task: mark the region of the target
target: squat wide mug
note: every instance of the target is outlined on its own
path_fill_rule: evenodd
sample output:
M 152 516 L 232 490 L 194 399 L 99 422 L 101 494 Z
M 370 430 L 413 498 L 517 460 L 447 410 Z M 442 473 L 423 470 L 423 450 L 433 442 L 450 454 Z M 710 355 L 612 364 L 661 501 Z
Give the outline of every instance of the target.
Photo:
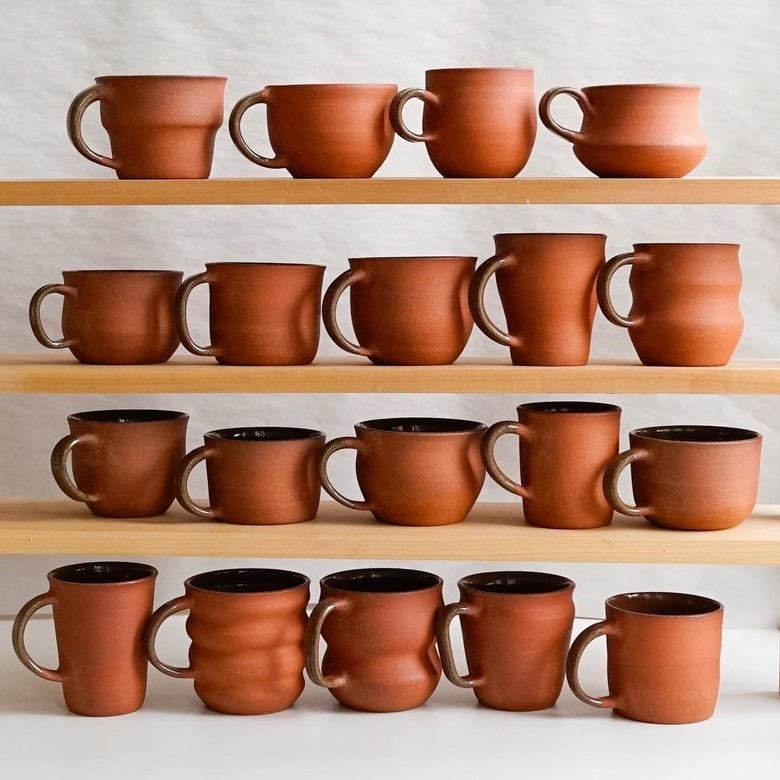
M 74 713 L 91 716 L 112 716 L 133 712 L 143 705 L 146 690 L 147 664 L 141 641 L 145 623 L 152 611 L 156 569 L 144 564 L 124 562 L 90 562 L 64 566 L 48 573 L 49 591 L 26 602 L 16 617 L 12 631 L 13 647 L 18 658 L 28 669 L 44 679 L 61 683 L 66 706 Z M 58 669 L 45 669 L 31 658 L 24 644 L 24 633 L 28 622 L 36 611 L 48 605 L 52 606 L 59 662 Z
M 437 610 L 443 606 L 442 581 L 438 576 L 422 571 L 390 568 L 347 570 L 321 579 L 321 596 L 310 617 L 306 631 L 306 669 L 311 680 L 319 686 L 326 687 L 341 704 L 356 710 L 379 712 L 402 711 L 422 705 L 433 694 L 441 675 L 441 664 L 435 648 L 434 622 Z M 327 648 L 321 663 L 319 659 L 320 635 L 327 641 Z
M 650 592 L 617 595 L 606 600 L 606 619 L 584 630 L 574 641 L 567 658 L 567 676 L 571 689 L 580 700 L 596 708 L 612 708 L 619 715 L 637 721 L 665 724 L 693 723 L 708 719 L 714 713 L 719 687 L 723 605 L 709 598 L 681 593 Z M 587 645 L 601 634 L 607 636 L 607 668 L 609 696 L 595 697 L 583 692 L 578 677 L 580 659 Z
M 304 633 L 307 619 L 306 610 L 309 598 L 309 579 L 302 574 L 277 569 L 235 569 L 207 572 L 185 580 L 185 595 L 171 600 L 157 609 L 148 621 L 143 641 L 150 662 L 161 672 L 175 678 L 193 678 L 195 692 L 209 709 L 228 714 L 244 715 L 263 714 L 284 710 L 294 704 L 304 689 Z M 156 655 L 155 640 L 161 624 L 171 615 L 186 610 L 190 611 L 185 628 L 191 639 L 188 667 L 180 668 L 166 664 Z

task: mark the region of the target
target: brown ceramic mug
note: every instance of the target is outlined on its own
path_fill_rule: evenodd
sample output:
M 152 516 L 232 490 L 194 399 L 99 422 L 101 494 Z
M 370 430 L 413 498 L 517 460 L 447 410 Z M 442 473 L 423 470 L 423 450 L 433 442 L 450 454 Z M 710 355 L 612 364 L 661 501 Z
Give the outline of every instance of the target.
M 358 258 L 349 260 L 350 270 L 343 272 L 330 284 L 323 301 L 323 318 L 326 331 L 336 344 L 347 352 L 368 357 L 373 363 L 396 365 L 442 365 L 454 362 L 464 349 L 474 324 L 468 306 L 468 289 L 476 264 L 475 257 L 394 257 L 390 258 Z M 350 288 L 350 312 L 358 344 L 351 343 L 341 331 L 337 323 L 336 310 L 340 296 Z
M 605 526 L 611 522 L 613 512 L 603 493 L 602 482 L 606 467 L 619 450 L 621 408 L 610 404 L 574 401 L 555 401 L 524 404 L 517 407 L 519 422 L 502 421 L 490 427 L 482 441 L 482 453 L 487 472 L 501 487 L 522 498 L 525 519 L 530 524 L 548 528 L 581 529 Z M 499 437 L 511 433 L 519 438 L 521 483 L 515 482 L 502 471 L 495 459 L 494 448 Z
M 390 84 L 302 84 L 268 86 L 258 92 L 247 95 L 236 104 L 229 119 L 229 128 L 234 144 L 247 159 L 266 168 L 286 168 L 294 178 L 370 178 L 385 160 L 390 150 L 394 136 L 389 120 L 389 106 L 398 86 Z M 259 103 L 266 103 L 268 134 L 275 156 L 270 158 L 259 154 L 249 147 L 242 134 L 241 121 L 247 109 Z
M 537 125 L 533 70 L 510 68 L 449 68 L 426 71 L 426 89 L 404 89 L 395 96 L 390 108 L 390 119 L 395 132 L 405 140 L 413 142 L 425 142 L 430 160 L 443 177 L 514 178 L 527 163 L 535 140 Z M 422 134 L 415 133 L 405 125 L 402 114 L 405 104 L 414 97 L 423 101 Z
M 410 526 L 431 526 L 452 524 L 464 520 L 477 499 L 484 482 L 485 472 L 480 453 L 480 445 L 486 426 L 480 422 L 441 418 L 412 418 L 372 419 L 355 425 L 356 437 L 341 437 L 328 442 L 320 453 L 318 465 L 322 485 L 331 497 L 348 508 L 371 511 L 378 520 L 392 524 Z M 343 495 L 333 486 L 327 473 L 327 461 L 336 452 L 343 449 L 356 449 L 356 475 L 365 500 L 352 500 Z
M 204 437 L 205 445 L 194 450 L 184 458 L 175 477 L 176 497 L 184 509 L 198 516 L 237 524 L 268 525 L 288 524 L 311 520 L 316 516 L 320 499 L 320 483 L 317 468 L 317 457 L 325 442 L 325 434 L 315 430 L 279 427 L 249 427 L 217 430 L 206 433 Z M 187 489 L 188 478 L 194 467 L 205 459 L 210 507 L 203 507 L 194 502 Z
M 650 427 L 629 432 L 630 449 L 618 455 L 609 463 L 604 476 L 604 490 L 607 500 L 616 511 L 630 516 L 644 517 L 652 524 L 674 529 L 699 531 L 724 529 L 736 526 L 749 516 L 756 503 L 759 483 L 762 436 L 754 431 L 718 426 L 691 425 Z M 631 479 L 636 506 L 630 506 L 618 494 L 618 480 L 621 473 L 630 463 Z
M 181 412 L 158 410 L 128 409 L 89 411 L 68 416 L 70 434 L 59 441 L 51 453 L 51 470 L 60 489 L 71 499 L 85 503 L 94 515 L 109 517 L 145 517 L 163 514 L 174 500 L 174 476 L 186 450 L 185 444 L 188 416 Z M 72 460 L 73 479 L 68 472 L 67 463 L 69 456 Z
M 321 580 L 321 596 L 310 617 L 306 632 L 306 668 L 311 681 L 327 689 L 344 706 L 361 711 L 390 712 L 406 710 L 422 705 L 433 694 L 441 675 L 441 666 L 435 645 L 434 621 L 438 610 L 443 606 L 442 580 L 435 575 L 416 570 L 376 568 L 345 571 L 329 575 Z M 320 635 L 328 646 L 320 663 L 319 656 Z
M 147 663 L 141 640 L 145 623 L 152 610 L 154 589 L 157 569 L 144 564 L 125 562 L 88 562 L 61 567 L 48 573 L 49 590 L 30 600 L 21 608 L 13 624 L 12 635 L 14 651 L 23 665 L 44 679 L 61 683 L 66 706 L 74 713 L 91 716 L 112 716 L 133 712 L 142 706 L 146 693 Z M 24 643 L 25 627 L 35 612 L 51 604 L 59 662 L 57 670 L 43 667 L 31 658 Z
M 321 293 L 325 267 L 317 265 L 272 263 L 227 263 L 206 263 L 207 270 L 186 279 L 179 289 L 176 300 L 176 325 L 181 342 L 188 351 L 200 356 L 214 356 L 219 363 L 231 365 L 299 365 L 311 363 L 316 355 L 319 342 Z M 199 346 L 192 340 L 187 320 L 187 304 L 191 291 L 200 284 L 207 284 L 210 298 L 209 317 L 211 345 Z
M 603 265 L 606 236 L 599 234 L 500 234 L 495 236 L 496 254 L 478 267 L 472 280 L 469 295 L 470 306 L 475 323 L 491 340 L 509 347 L 512 361 L 516 365 L 584 365 L 588 361 L 592 330 L 596 307 L 596 279 Z M 507 323 L 507 332 L 503 331 L 490 319 L 484 304 L 484 295 L 487 282 L 494 273 Z
M 175 678 L 193 678 L 196 693 L 208 709 L 227 714 L 250 715 L 271 713 L 290 708 L 304 689 L 304 635 L 307 619 L 306 609 L 309 598 L 309 578 L 295 572 L 272 569 L 233 569 L 208 572 L 189 578 L 185 583 L 185 595 L 171 600 L 157 609 L 148 621 L 143 641 L 150 662 L 161 672 Z M 171 615 L 189 609 L 185 628 L 191 640 L 188 666 L 183 668 L 169 665 L 158 658 L 154 642 L 161 625 Z
M 565 87 L 550 89 L 541 99 L 539 113 L 543 124 L 551 131 L 572 143 L 574 154 L 584 166 L 599 177 L 683 177 L 700 163 L 709 148 L 699 123 L 698 106 L 700 87 L 689 85 L 655 84 L 623 84 L 585 87 L 581 90 Z M 581 130 L 576 131 L 563 128 L 551 116 L 550 103 L 559 94 L 569 95 L 577 102 L 583 114 Z
M 729 362 L 742 333 L 744 322 L 739 306 L 739 294 L 743 283 L 736 244 L 678 243 L 647 243 L 634 245 L 634 251 L 616 256 L 608 261 L 600 273 L 597 285 L 597 293 L 600 309 L 611 323 L 627 329 L 640 360 L 647 365 L 698 366 L 722 366 Z M 631 266 L 629 281 L 632 293 L 632 304 L 628 317 L 618 314 L 611 299 L 610 287 L 613 276 L 623 266 Z
M 436 635 L 444 673 L 457 687 L 472 688 L 480 704 L 496 709 L 514 711 L 536 711 L 554 706 L 562 690 L 566 658 L 575 615 L 572 597 L 575 585 L 567 578 L 547 573 L 507 571 L 482 573 L 468 576 L 459 581 L 460 601 L 442 608 L 437 616 Z M 456 616 L 460 618 L 469 673 L 465 677 L 456 670 L 449 632 L 450 624 Z
M 209 76 L 103 76 L 95 79 L 96 84 L 82 91 L 72 102 L 67 117 L 68 134 L 77 151 L 92 162 L 114 169 L 119 179 L 206 179 L 210 173 L 216 132 L 223 122 L 225 78 Z M 93 151 L 86 143 L 82 135 L 81 123 L 85 110 L 96 101 L 100 102 L 101 121 L 109 136 L 111 158 Z
M 617 595 L 606 600 L 606 619 L 584 630 L 573 642 L 567 661 L 567 678 L 572 691 L 582 701 L 596 708 L 611 708 L 619 715 L 637 721 L 665 724 L 697 723 L 711 717 L 715 709 L 719 687 L 723 605 L 706 597 L 679 593 L 649 592 Z M 593 697 L 582 690 L 579 680 L 579 663 L 584 650 L 591 641 L 604 634 L 607 639 L 607 671 L 609 696 Z
M 179 345 L 174 322 L 174 303 L 176 292 L 182 280 L 182 273 L 173 271 L 85 270 L 63 272 L 63 284 L 49 284 L 42 287 L 33 295 L 29 308 L 29 319 L 35 337 L 43 346 L 53 349 L 69 348 L 76 359 L 87 364 L 149 364 L 166 362 Z M 63 296 L 62 321 L 62 339 L 53 339 L 46 333 L 41 316 L 41 308 L 44 298 L 55 293 Z

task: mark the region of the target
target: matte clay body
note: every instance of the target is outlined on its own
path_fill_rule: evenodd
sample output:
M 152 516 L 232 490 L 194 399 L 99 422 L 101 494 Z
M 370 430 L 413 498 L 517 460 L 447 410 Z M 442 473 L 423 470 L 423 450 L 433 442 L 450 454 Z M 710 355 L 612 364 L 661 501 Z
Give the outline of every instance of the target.
M 585 87 L 581 90 L 566 87 L 549 90 L 541 99 L 539 110 L 541 120 L 548 129 L 572 143 L 574 154 L 584 166 L 599 177 L 676 178 L 684 176 L 695 168 L 706 155 L 708 145 L 699 124 L 698 111 L 699 86 L 656 84 L 626 84 Z M 575 99 L 583 112 L 583 121 L 580 131 L 567 130 L 554 121 L 550 114 L 550 102 L 559 94 L 567 94 Z
M 394 98 L 390 108 L 390 119 L 396 133 L 409 142 L 425 142 L 431 162 L 443 177 L 512 178 L 520 172 L 528 161 L 536 136 L 537 124 L 534 88 L 534 71 L 526 69 L 500 68 L 449 68 L 426 71 L 426 89 L 404 89 Z M 402 115 L 404 104 L 413 97 L 423 101 L 422 134 L 413 133 L 405 125 Z
M 144 638 L 144 645 L 150 661 L 158 670 L 172 677 L 193 679 L 195 691 L 207 708 L 226 714 L 253 715 L 280 711 L 293 705 L 304 689 L 304 635 L 307 618 L 306 609 L 309 598 L 309 579 L 301 574 L 277 569 L 233 569 L 209 572 L 189 578 L 185 583 L 185 595 L 170 601 L 158 608 L 148 622 Z M 156 636 L 163 621 L 171 615 L 189 609 L 185 628 L 191 640 L 188 666 L 184 668 L 170 666 L 159 659 L 155 647 Z
M 626 328 L 639 358 L 645 365 L 696 366 L 722 366 L 729 362 L 742 334 L 744 322 L 739 306 L 739 295 L 742 285 L 742 276 L 738 257 L 739 244 L 674 243 L 664 244 L 634 244 L 634 251 L 614 257 L 606 263 L 599 276 L 597 287 L 598 300 L 603 313 L 614 324 Z M 632 296 L 632 304 L 627 318 L 618 314 L 611 300 L 610 285 L 614 273 L 625 265 L 631 265 L 629 280 Z
M 490 572 L 468 576 L 459 581 L 460 601 L 447 606 L 438 613 L 436 631 L 444 671 L 450 681 L 457 686 L 472 688 L 479 702 L 494 709 L 514 711 L 536 711 L 554 706 L 562 690 L 566 659 L 574 619 L 573 582 L 561 576 L 534 572 Z M 463 678 L 456 670 L 449 634 L 449 626 L 454 616 L 460 616 L 469 674 Z
M 68 112 L 68 130 L 70 139 L 77 151 L 92 162 L 115 169 L 119 179 L 206 179 L 210 173 L 216 132 L 223 122 L 225 78 L 208 76 L 103 76 L 95 79 L 96 85 L 85 89 L 73 101 Z M 81 132 L 81 122 L 86 107 L 99 100 L 101 121 L 109 136 L 112 156 L 108 157 L 95 152 L 86 145 Z
M 314 683 L 328 688 L 340 703 L 352 709 L 375 712 L 392 712 L 410 709 L 422 705 L 433 694 L 441 675 L 441 666 L 435 645 L 434 622 L 437 610 L 443 606 L 441 579 L 435 575 L 412 570 L 379 568 L 348 571 L 330 575 L 322 579 L 320 600 L 313 611 L 307 629 L 306 642 L 307 672 Z M 320 633 L 328 644 L 320 667 L 318 650 Z
M 468 289 L 476 263 L 475 257 L 394 257 L 390 258 L 357 258 L 349 260 L 350 268 L 333 281 L 326 292 L 323 303 L 323 317 L 326 330 L 335 343 L 347 352 L 367 357 L 376 364 L 406 365 L 442 365 L 454 362 L 463 351 L 474 324 L 468 306 Z M 358 344 L 349 342 L 338 327 L 336 313 L 339 297 L 349 286 L 350 292 L 350 312 Z
M 24 665 L 40 677 L 61 683 L 66 706 L 76 714 L 95 716 L 112 716 L 133 712 L 142 706 L 146 694 L 147 663 L 141 640 L 145 623 L 151 613 L 157 569 L 143 564 L 118 562 L 93 562 L 62 567 L 48 574 L 49 590 L 23 606 L 15 620 L 12 633 L 15 652 Z M 59 665 L 56 670 L 45 669 L 31 659 L 24 644 L 24 629 L 34 612 L 48 605 L 52 607 Z
M 177 290 L 182 280 L 182 272 L 164 271 L 99 270 L 95 271 L 63 271 L 64 284 L 51 284 L 40 288 L 32 298 L 29 311 L 31 326 L 38 341 L 48 348 L 69 348 L 76 359 L 82 363 L 114 365 L 163 363 L 169 359 L 179 344 L 174 321 L 174 303 Z M 45 332 L 41 318 L 41 305 L 45 297 L 53 292 L 63 295 L 62 322 L 63 339 L 53 340 Z

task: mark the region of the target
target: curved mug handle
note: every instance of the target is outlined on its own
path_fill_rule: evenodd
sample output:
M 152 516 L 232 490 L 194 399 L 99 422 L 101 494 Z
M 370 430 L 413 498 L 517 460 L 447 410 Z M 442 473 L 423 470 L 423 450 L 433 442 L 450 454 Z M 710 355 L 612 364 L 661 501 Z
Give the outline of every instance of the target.
M 241 99 L 234 107 L 229 118 L 229 132 L 236 147 L 249 160 L 263 167 L 274 169 L 287 168 L 287 161 L 278 155 L 271 158 L 263 156 L 254 151 L 246 142 L 241 129 L 241 122 L 244 114 L 252 106 L 263 103 L 267 105 L 270 95 L 270 91 L 267 87 L 258 92 L 249 94 Z
M 333 485 L 327 473 L 327 462 L 334 453 L 342 449 L 353 449 L 360 451 L 362 444 L 356 437 L 339 437 L 325 444 L 318 456 L 317 466 L 322 486 L 331 497 L 346 507 L 357 510 L 370 510 L 370 502 L 366 500 L 352 500 L 340 493 Z
M 492 321 L 486 310 L 484 300 L 485 289 L 489 278 L 501 268 L 505 267 L 511 262 L 511 258 L 497 255 L 488 259 L 477 268 L 469 286 L 469 307 L 475 323 L 482 332 L 490 339 L 505 346 L 514 347 L 519 345 L 520 341 L 517 337 L 503 331 Z
M 491 426 L 484 435 L 481 444 L 482 458 L 488 473 L 499 485 L 509 492 L 524 498 L 529 498 L 529 492 L 526 487 L 507 476 L 500 467 L 495 458 L 494 448 L 498 439 L 505 434 L 514 434 L 521 438 L 530 439 L 532 435 L 530 428 L 518 422 L 512 421 L 501 421 Z
M 78 152 L 87 159 L 102 166 L 116 169 L 120 166 L 117 161 L 109 157 L 97 153 L 86 144 L 82 134 L 82 121 L 84 113 L 89 106 L 100 99 L 99 91 L 101 86 L 95 84 L 85 89 L 76 96 L 69 107 L 67 118 L 67 130 L 69 139 Z
M 44 607 L 55 603 L 55 596 L 50 591 L 31 599 L 21 608 L 14 621 L 12 629 L 12 640 L 14 652 L 23 665 L 38 676 L 46 680 L 57 682 L 63 682 L 63 675 L 59 668 L 54 670 L 42 666 L 32 659 L 26 647 L 24 640 L 24 633 L 27 625 L 34 613 Z
M 448 680 L 455 685 L 462 688 L 474 688 L 484 682 L 484 677 L 477 677 L 471 674 L 464 676 L 460 675 L 456 668 L 450 634 L 450 624 L 455 617 L 472 614 L 477 611 L 475 607 L 462 602 L 458 602 L 439 609 L 436 616 L 435 631 L 443 670 Z
M 616 310 L 612 301 L 610 292 L 611 282 L 614 275 L 619 269 L 627 265 L 632 265 L 637 262 L 635 252 L 620 254 L 612 258 L 603 266 L 598 275 L 596 288 L 599 307 L 608 321 L 615 325 L 626 328 L 630 328 L 637 324 L 637 321 L 619 314 Z
M 554 133 L 573 143 L 582 141 L 585 137 L 581 131 L 576 131 L 565 128 L 559 124 L 552 118 L 550 109 L 552 100 L 558 95 L 565 94 L 574 98 L 583 113 L 584 117 L 590 117 L 593 113 L 592 105 L 585 94 L 580 90 L 569 87 L 558 87 L 549 90 L 542 96 L 539 106 L 539 116 L 544 125 Z
M 191 608 L 191 600 L 187 595 L 178 597 L 167 602 L 157 609 L 149 618 L 146 624 L 143 636 L 143 646 L 147 657 L 153 666 L 166 675 L 176 678 L 194 678 L 194 670 L 192 665 L 185 667 L 178 667 L 167 664 L 160 659 L 156 651 L 155 640 L 162 623 L 169 617 L 178 612 L 185 611 Z
M 327 333 L 337 346 L 349 353 L 366 357 L 370 357 L 371 351 L 348 340 L 344 335 L 337 323 L 337 308 L 340 297 L 354 283 L 361 278 L 361 274 L 350 269 L 340 274 L 329 286 L 323 299 L 322 312 L 323 323 Z
M 574 641 L 567 655 L 566 668 L 566 675 L 569 686 L 576 697 L 585 703 L 597 708 L 614 708 L 618 706 L 617 697 L 611 695 L 600 697 L 591 696 L 582 689 L 579 679 L 579 664 L 584 651 L 588 644 L 598 637 L 612 633 L 612 626 L 606 621 L 601 621 L 583 630 Z
M 435 94 L 427 90 L 418 88 L 408 88 L 398 92 L 391 101 L 389 109 L 390 122 L 395 133 L 405 140 L 411 142 L 423 142 L 432 140 L 434 136 L 432 133 L 416 133 L 409 129 L 402 118 L 403 110 L 407 102 L 412 99 L 422 100 L 426 108 L 438 106 L 439 100 Z
M 87 494 L 79 489 L 68 472 L 67 465 L 68 458 L 75 446 L 81 444 L 95 442 L 95 437 L 88 435 L 75 435 L 71 434 L 64 437 L 55 445 L 50 458 L 51 471 L 56 482 L 65 495 L 74 500 L 86 503 L 97 501 L 98 496 Z
M 64 337 L 61 339 L 53 339 L 45 332 L 41 315 L 41 306 L 43 301 L 48 295 L 56 293 L 64 296 L 76 294 L 76 288 L 63 284 L 48 284 L 38 289 L 31 298 L 28 311 L 30 326 L 37 341 L 45 347 L 53 349 L 60 349 L 70 347 L 75 341 Z
M 344 673 L 325 676 L 322 672 L 319 656 L 319 644 L 321 636 L 322 627 L 327 617 L 343 603 L 333 598 L 325 598 L 315 605 L 307 623 L 304 642 L 307 674 L 316 685 L 330 689 L 340 687 L 347 683 L 347 677 Z
M 208 283 L 207 271 L 188 277 L 178 288 L 175 299 L 175 324 L 179 339 L 184 347 L 193 354 L 200 356 L 216 356 L 217 350 L 213 345 L 199 346 L 193 340 L 190 333 L 187 320 L 187 304 L 191 293 L 195 287 Z
M 179 504 L 187 511 L 199 517 L 210 519 L 214 516 L 212 508 L 208 506 L 204 507 L 196 503 L 192 498 L 188 490 L 187 483 L 192 470 L 201 462 L 208 458 L 209 452 L 206 446 L 201 446 L 184 456 L 179 466 L 174 481 L 175 496 Z
M 641 507 L 629 505 L 618 494 L 618 480 L 621 473 L 629 464 L 647 458 L 649 453 L 644 450 L 633 448 L 614 457 L 607 465 L 603 479 L 603 491 L 608 502 L 614 510 L 627 516 L 642 517 L 651 513 L 652 507 Z

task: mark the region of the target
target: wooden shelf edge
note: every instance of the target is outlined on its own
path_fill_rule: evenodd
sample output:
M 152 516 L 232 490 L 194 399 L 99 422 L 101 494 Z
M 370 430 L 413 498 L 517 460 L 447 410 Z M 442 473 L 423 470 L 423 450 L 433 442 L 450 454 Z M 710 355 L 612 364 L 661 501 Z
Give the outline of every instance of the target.
M 643 521 L 617 517 L 609 527 L 584 531 L 563 531 L 537 528 L 524 524 L 519 503 L 479 503 L 462 524 L 432 528 L 407 528 L 381 524 L 367 513 L 350 511 L 332 502 L 323 502 L 318 518 L 309 523 L 270 527 L 244 526 L 195 519 L 176 507 L 161 517 L 136 520 L 94 518 L 83 506 L 67 501 L 0 500 L 0 554 L 38 555 L 42 554 L 349 559 L 599 562 L 632 563 L 684 563 L 780 565 L 780 505 L 758 506 L 753 516 L 735 529 L 713 532 L 681 532 L 655 528 Z

